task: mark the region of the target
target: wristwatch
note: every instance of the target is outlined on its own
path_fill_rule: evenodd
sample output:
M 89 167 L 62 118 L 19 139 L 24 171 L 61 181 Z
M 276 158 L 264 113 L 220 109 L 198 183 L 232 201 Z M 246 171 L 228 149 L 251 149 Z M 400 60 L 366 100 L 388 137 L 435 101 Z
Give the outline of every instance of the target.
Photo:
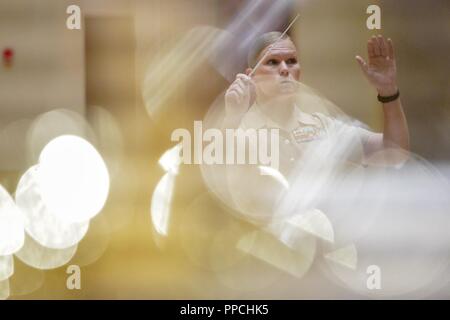
M 381 103 L 386 103 L 394 101 L 400 96 L 400 94 L 399 89 L 394 95 L 388 96 L 380 96 L 378 93 L 377 97 L 378 101 L 383 102 Z

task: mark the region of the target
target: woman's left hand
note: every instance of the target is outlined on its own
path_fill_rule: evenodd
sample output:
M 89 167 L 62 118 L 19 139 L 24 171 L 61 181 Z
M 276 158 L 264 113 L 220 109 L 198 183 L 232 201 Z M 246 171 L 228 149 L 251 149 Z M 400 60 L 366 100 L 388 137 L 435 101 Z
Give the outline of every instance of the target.
M 390 39 L 385 40 L 383 36 L 380 35 L 376 36 L 372 36 L 367 45 L 368 53 L 368 64 L 361 56 L 355 56 L 363 72 L 366 76 L 371 84 L 375 87 L 380 96 L 387 96 L 394 95 L 398 90 L 396 76 L 396 65 L 392 40 Z

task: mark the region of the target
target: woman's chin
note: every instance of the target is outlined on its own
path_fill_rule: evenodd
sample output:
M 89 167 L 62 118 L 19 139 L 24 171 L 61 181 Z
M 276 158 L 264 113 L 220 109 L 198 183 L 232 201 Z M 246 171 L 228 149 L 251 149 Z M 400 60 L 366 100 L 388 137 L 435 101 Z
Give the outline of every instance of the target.
M 285 86 L 280 88 L 279 93 L 278 95 L 282 98 L 287 98 L 293 96 L 297 93 L 297 89 L 296 86 Z

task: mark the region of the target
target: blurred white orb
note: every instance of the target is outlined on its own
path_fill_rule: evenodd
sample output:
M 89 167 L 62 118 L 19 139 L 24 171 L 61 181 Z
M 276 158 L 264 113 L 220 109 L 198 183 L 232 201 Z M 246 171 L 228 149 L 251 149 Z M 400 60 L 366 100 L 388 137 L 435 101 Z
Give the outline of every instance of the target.
M 4 256 L 14 254 L 23 246 L 24 240 L 24 224 L 23 217 L 9 193 L 0 185 L 0 256 Z
M 102 157 L 90 143 L 80 137 L 69 135 L 63 135 L 54 139 L 47 144 L 42 151 L 39 158 L 39 170 L 38 175 L 42 198 L 49 210 L 62 219 L 69 222 L 84 222 L 89 220 L 101 211 L 108 197 L 110 183 L 108 170 Z
M 29 168 L 22 176 L 18 184 L 15 195 L 16 202 L 23 215 L 25 228 L 26 232 L 35 240 L 44 247 L 55 249 L 64 249 L 75 245 L 84 238 L 89 228 L 89 221 L 78 223 L 67 222 L 54 214 L 46 205 L 42 199 L 40 186 L 37 181 L 39 166 L 37 165 Z
M 13 257 L 12 255 L 9 255 L 5 256 L 0 256 L 0 281 L 3 281 L 8 279 L 13 275 L 14 271 L 14 262 Z
M 24 245 L 21 250 L 17 252 L 15 256 L 21 261 L 27 265 L 34 268 L 42 270 L 49 270 L 53 269 L 58 268 L 66 264 L 72 259 L 76 252 L 78 246 L 76 244 L 70 247 L 63 249 L 55 249 L 47 248 L 41 245 L 37 242 L 31 237 L 27 235 Z
M 41 151 L 50 141 L 62 135 L 73 135 L 85 138 L 90 141 L 95 141 L 95 134 L 84 116 L 77 112 L 67 109 L 55 109 L 44 113 L 35 118 L 26 133 L 27 161 L 28 165 L 34 165 L 38 160 Z

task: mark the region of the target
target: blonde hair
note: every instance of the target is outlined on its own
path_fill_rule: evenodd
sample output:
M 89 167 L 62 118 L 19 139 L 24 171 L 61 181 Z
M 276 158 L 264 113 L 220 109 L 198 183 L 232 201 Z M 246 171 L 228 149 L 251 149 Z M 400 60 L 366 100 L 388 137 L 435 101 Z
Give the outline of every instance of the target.
M 253 68 L 257 64 L 259 56 L 264 49 L 273 44 L 279 40 L 290 39 L 290 37 L 285 33 L 281 39 L 282 33 L 277 31 L 272 32 L 264 33 L 254 40 L 249 50 L 247 58 L 248 67 Z

